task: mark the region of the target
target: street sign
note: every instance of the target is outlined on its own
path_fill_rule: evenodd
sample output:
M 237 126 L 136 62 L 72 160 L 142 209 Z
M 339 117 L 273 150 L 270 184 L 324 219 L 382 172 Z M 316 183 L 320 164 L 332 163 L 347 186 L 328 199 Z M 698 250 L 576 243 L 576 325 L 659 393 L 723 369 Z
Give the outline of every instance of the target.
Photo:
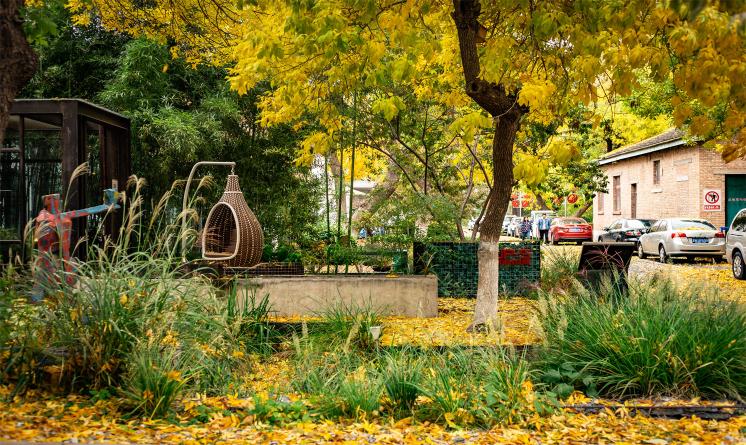
M 718 211 L 722 211 L 722 191 L 717 189 L 704 189 L 703 210 L 711 212 Z

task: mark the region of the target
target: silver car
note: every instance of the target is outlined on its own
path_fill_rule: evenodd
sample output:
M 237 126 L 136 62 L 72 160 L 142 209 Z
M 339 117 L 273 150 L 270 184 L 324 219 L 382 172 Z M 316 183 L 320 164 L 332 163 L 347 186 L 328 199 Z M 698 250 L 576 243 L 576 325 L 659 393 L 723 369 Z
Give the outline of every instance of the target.
M 726 239 L 726 258 L 731 264 L 734 277 L 741 280 L 746 279 L 746 266 L 745 262 L 746 252 L 746 209 L 742 209 L 734 218 L 728 231 Z
M 643 259 L 649 255 L 656 255 L 661 262 L 667 262 L 670 257 L 684 257 L 690 259 L 697 257 L 710 257 L 722 262 L 725 251 L 725 235 L 709 222 L 703 219 L 683 218 L 661 219 L 653 224 L 647 233 L 641 236 L 638 245 L 638 256 Z

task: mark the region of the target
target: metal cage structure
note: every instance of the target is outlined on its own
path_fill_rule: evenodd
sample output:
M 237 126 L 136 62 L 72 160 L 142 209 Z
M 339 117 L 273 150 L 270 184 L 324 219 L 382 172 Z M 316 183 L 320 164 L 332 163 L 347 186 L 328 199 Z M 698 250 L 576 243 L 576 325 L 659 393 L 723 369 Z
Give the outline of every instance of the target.
M 227 267 L 250 267 L 260 263 L 263 249 L 263 233 L 258 220 L 247 204 L 241 191 L 237 175 L 232 174 L 228 176 L 226 187 L 221 198 L 209 211 L 202 233 L 202 256 L 204 260 L 221 263 Z

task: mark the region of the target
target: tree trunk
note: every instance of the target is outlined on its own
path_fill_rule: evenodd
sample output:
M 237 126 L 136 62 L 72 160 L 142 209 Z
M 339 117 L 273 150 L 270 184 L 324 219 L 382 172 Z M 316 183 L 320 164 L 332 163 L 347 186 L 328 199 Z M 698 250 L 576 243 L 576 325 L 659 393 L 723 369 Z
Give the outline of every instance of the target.
M 480 328 L 493 329 L 498 328 L 498 271 L 499 261 L 498 244 L 502 228 L 502 224 L 509 202 L 514 180 L 512 159 L 515 136 L 519 128 L 521 116 L 528 112 L 528 108 L 517 104 L 517 91 L 507 92 L 503 85 L 488 82 L 479 77 L 481 69 L 477 46 L 478 31 L 483 28 L 478 19 L 481 12 L 481 3 L 477 0 L 453 0 L 454 8 L 452 15 L 457 28 L 460 53 L 464 75 L 466 92 L 479 106 L 492 115 L 495 120 L 495 133 L 493 143 L 493 168 L 494 176 L 493 187 L 487 199 L 487 206 L 484 218 L 480 225 L 480 245 L 478 254 L 479 272 L 476 308 L 473 321 L 468 330 L 472 331 Z
M 546 201 L 540 193 L 536 192 L 535 194 L 537 199 L 537 203 L 539 204 L 539 210 L 550 210 L 550 209 L 547 204 Z
M 23 5 L 23 0 L 3 0 L 0 4 L 0 144 L 2 143 L 9 118 L 10 107 L 17 94 L 33 76 L 37 68 L 38 58 L 26 39 L 23 28 L 23 21 L 18 12 Z
M 485 328 L 489 330 L 499 329 L 498 303 L 499 285 L 499 240 L 502 230 L 502 223 L 508 207 L 514 180 L 513 173 L 513 145 L 519 125 L 518 116 L 509 114 L 500 118 L 496 118 L 495 135 L 493 144 L 494 185 L 489 197 L 485 215 L 480 227 L 480 243 L 478 253 L 479 274 L 478 278 L 477 301 L 473 320 L 468 330 L 472 331 L 476 329 Z
M 574 216 L 578 217 L 582 217 L 585 213 L 593 204 L 593 196 L 590 197 L 590 198 L 586 200 L 585 204 L 580 208 L 578 209 L 574 215 Z
M 329 158 L 330 169 L 332 174 L 332 182 L 334 186 L 334 199 L 337 209 L 338 215 L 347 216 L 347 204 L 343 194 L 340 201 L 340 193 L 344 194 L 344 186 L 339 185 L 344 183 L 340 179 L 340 174 L 342 174 L 342 166 L 338 151 L 334 151 Z
M 352 219 L 357 222 L 367 214 L 374 214 L 382 204 L 392 197 L 400 181 L 400 172 L 399 168 L 393 161 L 389 160 L 388 166 L 385 179 L 381 182 L 376 184 L 374 188 L 369 192 L 367 197 L 359 206 Z

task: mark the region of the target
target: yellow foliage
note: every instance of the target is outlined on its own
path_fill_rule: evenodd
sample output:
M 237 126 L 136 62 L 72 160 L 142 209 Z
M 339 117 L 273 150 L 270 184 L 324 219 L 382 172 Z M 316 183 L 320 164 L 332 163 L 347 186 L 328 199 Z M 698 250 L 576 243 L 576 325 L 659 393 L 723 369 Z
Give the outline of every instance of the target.
M 401 2 L 324 0 L 309 2 L 256 0 L 249 2 L 184 0 L 179 2 L 156 0 L 144 3 L 131 0 L 68 0 L 75 22 L 83 25 L 95 11 L 104 27 L 172 43 L 172 54 L 193 63 L 210 63 L 229 67 L 230 86 L 242 95 L 265 79 L 273 85 L 260 103 L 262 125 L 307 122 L 319 123 L 329 136 L 348 123 L 339 118 L 355 92 L 367 87 L 379 96 L 393 88 L 411 92 L 421 101 L 433 102 L 451 111 L 454 121 L 474 113 L 474 103 L 465 93 L 458 39 L 452 15 L 453 2 L 410 0 Z M 684 99 L 675 105 L 675 124 L 687 124 L 694 136 L 720 135 L 727 139 L 739 135 L 745 124 L 738 114 L 746 111 L 746 60 L 741 16 L 734 16 L 710 3 L 693 19 L 670 9 L 668 2 L 645 0 L 630 2 L 581 2 L 569 9 L 565 1 L 551 0 L 539 2 L 482 1 L 480 21 L 489 31 L 485 44 L 479 46 L 482 79 L 500 84 L 507 95 L 529 109 L 529 120 L 546 124 L 561 119 L 566 111 L 578 103 L 617 102 L 637 85 L 638 70 L 646 70 L 658 81 L 672 79 Z M 374 103 L 375 112 L 392 121 L 404 108 L 396 99 L 398 94 Z M 529 183 L 543 179 L 538 167 L 549 165 L 543 159 L 530 166 L 517 158 L 516 173 Z M 453 130 L 464 134 L 467 140 L 486 126 L 469 124 Z M 556 163 L 571 158 L 571 153 L 559 150 L 548 158 Z M 306 163 L 312 151 L 306 143 L 299 158 Z M 726 158 L 733 152 L 729 144 L 723 144 Z M 707 109 L 693 112 L 692 102 Z M 717 120 L 713 110 L 726 110 Z

